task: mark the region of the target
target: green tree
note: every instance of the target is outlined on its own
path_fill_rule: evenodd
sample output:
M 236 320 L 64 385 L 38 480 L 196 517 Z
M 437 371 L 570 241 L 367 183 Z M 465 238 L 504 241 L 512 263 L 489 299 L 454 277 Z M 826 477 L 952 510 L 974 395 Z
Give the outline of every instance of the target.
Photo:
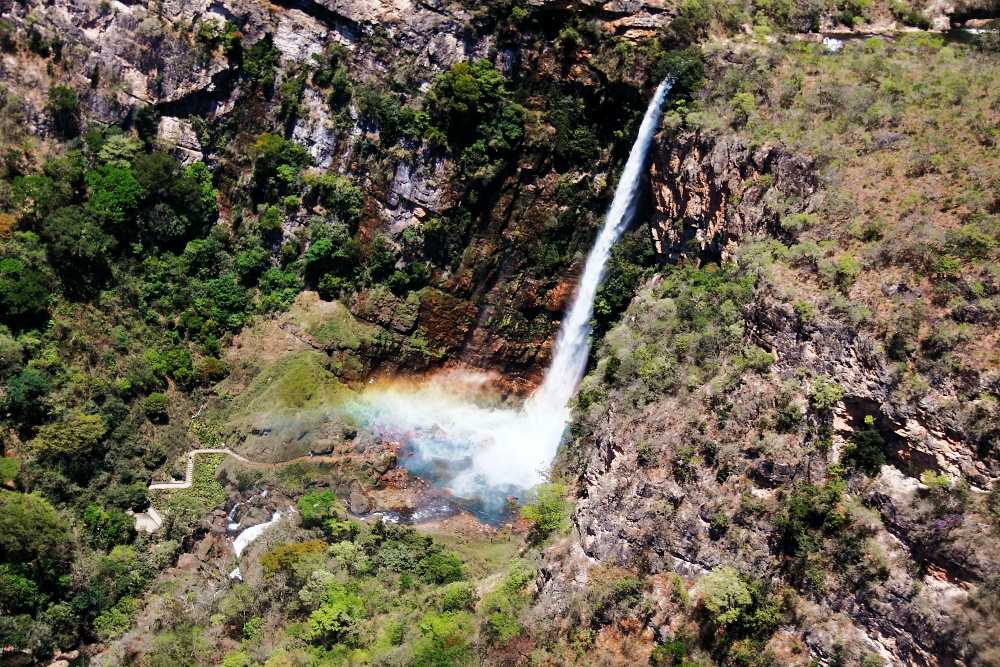
M 38 559 L 56 559 L 67 553 L 71 536 L 66 526 L 50 503 L 37 493 L 26 494 L 0 489 L 0 562 L 5 562 L 13 565 L 32 564 Z
M 843 453 L 845 463 L 856 467 L 871 476 L 878 475 L 882 467 L 887 461 L 885 450 L 886 439 L 875 426 L 874 418 L 869 415 L 865 417 L 863 426 L 855 431 L 850 437 Z
M 77 133 L 79 99 L 77 93 L 71 88 L 64 86 L 58 85 L 50 88 L 48 92 L 48 108 L 58 132 L 66 136 L 73 136 Z
M 112 135 L 103 143 L 97 153 L 99 163 L 111 167 L 122 169 L 130 169 L 132 164 L 145 148 L 144 144 L 141 139 L 129 138 L 122 135 Z
M 572 506 L 565 498 L 567 493 L 565 486 L 559 483 L 540 484 L 528 493 L 528 502 L 521 510 L 522 516 L 535 524 L 535 529 L 542 537 L 556 530 L 563 532 L 568 531 L 570 527 L 569 516 Z
M 6 391 L 2 399 L 3 409 L 12 421 L 20 425 L 34 425 L 40 423 L 48 413 L 48 407 L 43 399 L 47 396 L 52 387 L 52 383 L 49 378 L 31 370 L 25 370 L 11 378 L 5 387 Z
M 36 437 L 28 443 L 31 447 L 43 453 L 50 454 L 75 456 L 89 453 L 96 447 L 106 433 L 106 428 L 100 415 L 88 415 L 77 409 L 73 409 L 66 413 L 60 420 L 41 427 Z
M 103 165 L 88 173 L 86 179 L 89 190 L 89 205 L 94 212 L 105 217 L 114 225 L 122 225 L 134 216 L 145 194 L 145 190 L 135 177 L 130 169 Z
M 102 228 L 96 223 L 88 210 L 79 205 L 58 208 L 43 220 L 41 234 L 46 241 L 50 263 L 57 269 L 64 285 L 70 293 L 78 294 L 101 284 L 110 274 L 107 258 L 109 252 L 115 245 L 115 239 L 104 232 Z
M 17 477 L 20 471 L 20 461 L 16 458 L 12 456 L 0 456 L 0 484 L 7 484 L 13 482 Z
M 118 508 L 106 509 L 92 503 L 85 508 L 83 515 L 84 522 L 91 534 L 93 546 L 108 548 L 118 545 L 130 543 L 135 537 L 135 520 Z
M 419 622 L 420 639 L 414 644 L 412 664 L 415 667 L 447 667 L 467 664 L 473 657 L 472 647 L 467 642 L 473 631 L 472 617 L 469 613 L 453 611 L 439 614 L 429 613 Z
M 14 329 L 29 328 L 43 323 L 48 314 L 47 306 L 51 292 L 49 279 L 45 274 L 26 265 L 20 260 L 9 258 L 0 260 L 0 319 Z
M 8 564 L 0 565 L 0 614 L 15 614 L 21 612 L 30 612 L 34 609 L 38 592 L 38 588 L 35 582 L 19 573 L 16 567 Z
M 751 592 L 742 579 L 738 571 L 730 567 L 722 567 L 714 570 L 700 579 L 697 586 L 702 598 L 702 603 L 706 610 L 711 613 L 714 623 L 723 627 L 737 622 L 747 610 L 753 602 Z
M 847 392 L 831 378 L 824 375 L 820 375 L 813 379 L 811 391 L 809 395 L 810 406 L 819 411 L 825 411 L 830 410 L 838 404 L 844 397 Z
M 308 622 L 309 627 L 314 637 L 325 643 L 330 644 L 342 641 L 354 628 L 357 622 L 365 617 L 365 609 L 364 600 L 352 590 L 337 581 L 332 581 L 328 585 L 320 600 L 319 608 L 310 615 Z
M 155 392 L 147 396 L 143 405 L 146 415 L 153 421 L 162 421 L 168 416 L 169 398 L 165 395 L 159 392 Z

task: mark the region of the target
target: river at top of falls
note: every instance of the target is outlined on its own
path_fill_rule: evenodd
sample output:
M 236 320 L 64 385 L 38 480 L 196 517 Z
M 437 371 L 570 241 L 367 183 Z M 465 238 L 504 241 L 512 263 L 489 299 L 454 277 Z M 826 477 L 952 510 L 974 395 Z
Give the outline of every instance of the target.
M 662 104 L 673 83 L 669 78 L 660 84 L 650 101 L 605 220 L 586 261 L 572 305 L 564 317 L 554 349 L 554 357 L 541 385 L 519 410 L 491 407 L 470 402 L 461 390 L 432 382 L 415 390 L 394 385 L 384 389 L 375 384 L 365 393 L 370 413 L 366 419 L 385 432 L 398 434 L 406 450 L 399 463 L 418 476 L 434 480 L 460 498 L 475 501 L 467 508 L 482 519 L 495 523 L 508 497 L 541 483 L 555 456 L 570 417 L 569 404 L 584 374 L 590 349 L 594 301 L 613 247 L 628 227 L 640 205 L 640 195 L 652 139 L 658 127 Z

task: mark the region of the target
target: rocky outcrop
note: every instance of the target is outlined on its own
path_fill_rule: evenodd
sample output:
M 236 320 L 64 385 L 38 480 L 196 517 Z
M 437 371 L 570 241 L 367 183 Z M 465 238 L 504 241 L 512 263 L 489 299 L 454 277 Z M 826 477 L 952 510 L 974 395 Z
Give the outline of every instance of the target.
M 676 16 L 678 3 L 661 0 L 584 0 L 579 4 L 584 11 L 603 22 L 605 28 L 629 38 L 641 38 L 653 36 L 660 29 L 664 27 Z M 572 7 L 573 3 L 563 0 L 527 0 L 530 6 L 544 10 L 564 10 Z
M 657 251 L 665 260 L 674 261 L 683 256 L 699 255 L 717 259 L 728 256 L 739 239 L 766 233 L 780 233 L 778 223 L 781 216 L 810 210 L 812 195 L 817 191 L 817 179 L 810 159 L 789 155 L 771 144 L 753 148 L 746 139 L 735 137 L 718 138 L 700 133 L 664 134 L 656 136 L 652 154 L 651 178 L 655 209 L 650 223 Z

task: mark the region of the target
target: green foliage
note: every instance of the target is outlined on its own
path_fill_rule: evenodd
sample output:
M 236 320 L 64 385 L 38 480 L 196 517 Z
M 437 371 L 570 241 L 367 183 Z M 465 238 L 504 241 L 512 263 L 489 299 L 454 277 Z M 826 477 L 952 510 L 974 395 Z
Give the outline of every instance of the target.
M 749 345 L 736 359 L 736 366 L 739 371 L 754 370 L 752 371 L 763 372 L 776 362 L 776 356 L 772 353 L 766 351 L 754 345 Z
M 359 110 L 363 116 L 374 122 L 378 130 L 380 146 L 386 147 L 395 143 L 403 136 L 411 136 L 416 134 L 415 115 L 412 109 L 402 103 L 398 96 L 382 92 L 373 88 L 362 88 L 357 96 Z M 345 89 L 340 95 L 346 95 L 347 84 L 340 83 Z
M 252 147 L 251 155 L 254 159 L 254 169 L 251 182 L 252 194 L 255 202 L 273 202 L 292 192 L 293 188 L 297 185 L 302 169 L 313 161 L 305 147 L 294 142 L 285 140 L 275 134 L 261 133 Z
M 146 195 L 146 191 L 130 169 L 110 166 L 100 166 L 87 173 L 86 179 L 89 192 L 89 203 L 93 212 L 107 218 L 109 222 L 115 225 L 122 225 L 134 218 L 141 200 Z
M 918 11 L 909 7 L 906 3 L 899 0 L 891 0 L 890 4 L 890 8 L 894 18 L 907 26 L 915 27 L 925 31 L 931 29 L 931 22 L 925 15 Z
M 134 519 L 118 508 L 106 509 L 92 503 L 85 508 L 83 515 L 84 523 L 91 534 L 91 541 L 93 546 L 103 548 L 111 548 L 117 545 L 130 543 L 135 538 Z
M 661 645 L 657 645 L 652 649 L 649 662 L 652 667 L 671 667 L 675 665 L 683 665 L 688 655 L 687 647 L 683 641 L 679 639 L 672 639 Z
M 698 583 L 698 589 L 702 596 L 702 603 L 706 610 L 712 614 L 712 619 L 715 624 L 723 627 L 736 623 L 743 615 L 752 603 L 752 598 L 749 590 L 738 571 L 729 567 L 723 567 L 714 570 L 700 579 Z
M 242 70 L 252 85 L 258 85 L 266 90 L 273 87 L 281 54 L 280 50 L 274 46 L 271 35 L 267 34 L 249 47 L 239 49 L 242 53 Z
M 213 664 L 217 645 L 202 627 L 189 624 L 179 624 L 179 626 L 160 633 L 153 639 L 150 651 L 138 663 L 139 667 L 193 667 L 206 664 Z
M 101 441 L 107 430 L 100 415 L 89 415 L 75 409 L 69 411 L 60 420 L 44 426 L 39 429 L 35 438 L 28 444 L 34 449 L 45 455 L 60 456 L 81 456 L 90 453 Z
M 570 515 L 573 505 L 566 500 L 567 490 L 565 486 L 559 483 L 548 483 L 536 487 L 529 492 L 527 497 L 528 501 L 521 509 L 521 515 L 526 519 L 534 523 L 536 531 L 539 537 L 544 537 L 553 531 L 566 532 L 570 529 Z
M 327 491 L 304 494 L 296 503 L 303 527 L 308 528 L 320 527 L 327 518 L 342 518 L 342 513 L 340 509 L 341 503 L 334 493 Z
M 445 612 L 440 614 L 429 613 L 419 622 L 420 639 L 415 643 L 412 665 L 416 667 L 448 667 L 468 664 L 473 659 L 473 651 L 468 642 L 473 630 L 472 616 L 465 612 Z
M 656 81 L 661 81 L 669 77 L 673 83 L 670 89 L 670 97 L 666 103 L 675 108 L 680 107 L 705 85 L 705 58 L 699 46 L 692 46 L 681 50 L 673 51 L 664 54 L 653 70 L 652 78 Z M 684 21 L 684 15 L 675 20 Z M 690 6 L 689 2 L 685 7 Z
M 36 604 L 36 598 L 38 594 L 38 588 L 35 582 L 19 573 L 19 568 L 5 564 L 0 566 L 0 613 L 12 615 L 21 612 L 30 612 Z
M 612 255 L 605 272 L 605 277 L 595 297 L 592 325 L 598 338 L 604 335 L 619 318 L 633 298 L 638 284 L 649 272 L 645 269 L 654 263 L 655 252 L 649 235 L 642 233 L 627 234 L 612 250 Z
M 809 396 L 809 403 L 812 408 L 819 411 L 828 411 L 835 407 L 845 396 L 845 390 L 832 379 L 824 375 L 820 375 L 813 379 L 812 386 Z
M 6 324 L 16 329 L 35 326 L 41 323 L 48 315 L 47 306 L 51 292 L 51 282 L 45 274 L 14 258 L 0 259 L 0 319 Z
M 845 486 L 841 480 L 833 480 L 822 487 L 806 483 L 798 485 L 783 503 L 783 511 L 772 521 L 779 534 L 778 544 L 782 552 L 791 555 L 803 556 L 817 551 L 819 547 L 818 538 L 823 534 L 836 535 L 845 525 L 845 517 L 839 506 Z
M 162 393 L 154 392 L 144 399 L 143 407 L 145 414 L 153 421 L 160 421 L 164 419 L 168 416 L 169 398 Z
M 795 431 L 802 422 L 804 417 L 803 412 L 797 405 L 789 405 L 778 410 L 775 416 L 775 428 L 778 433 L 790 433 Z
M 21 465 L 19 460 L 12 456 L 0 456 L 0 484 L 8 484 L 16 480 L 20 471 Z
M 361 543 L 375 567 L 400 573 L 417 575 L 426 582 L 438 584 L 451 583 L 465 578 L 465 567 L 460 557 L 453 553 L 446 551 L 429 536 L 419 534 L 411 529 L 379 522 L 373 528 L 364 538 Z
M 56 209 L 42 221 L 41 236 L 46 241 L 50 263 L 55 267 L 68 291 L 74 294 L 82 294 L 103 284 L 109 275 L 108 256 L 115 246 L 115 239 L 104 231 L 87 209 L 79 206 L 69 206 Z
M 875 426 L 872 416 L 866 416 L 863 426 L 852 433 L 844 449 L 843 458 L 845 464 L 855 467 L 872 476 L 876 476 L 887 460 L 885 451 L 886 439 Z
M 473 612 L 479 599 L 475 585 L 471 582 L 455 582 L 445 587 L 441 600 L 441 608 L 443 612 L 453 612 L 464 611 Z
M 15 423 L 30 425 L 38 424 L 48 415 L 48 407 L 43 400 L 52 388 L 52 381 L 49 376 L 27 369 L 11 378 L 6 385 L 2 403 L 4 410 Z
M 144 149 L 144 143 L 139 139 L 126 137 L 122 135 L 113 135 L 102 141 L 100 148 L 96 152 L 99 163 L 111 167 L 121 169 L 129 169 Z
M 96 633 L 103 641 L 110 641 L 118 638 L 130 629 L 136 614 L 141 608 L 141 600 L 129 597 L 123 597 L 111 607 L 102 612 L 94 621 L 93 626 Z
M 277 547 L 261 556 L 261 563 L 265 571 L 265 578 L 270 578 L 280 571 L 289 572 L 299 560 L 310 555 L 323 553 L 327 547 L 327 543 L 317 539 L 301 543 Z
M 453 553 L 431 553 L 422 559 L 418 565 L 419 573 L 424 580 L 435 584 L 445 584 L 459 581 L 465 577 L 465 570 L 464 565 L 460 557 Z
M 360 222 L 363 209 L 363 198 L 360 189 L 348 178 L 329 171 L 320 175 L 309 173 L 303 177 L 304 184 L 311 188 L 318 201 L 328 213 L 344 224 L 353 232 Z
M 633 574 L 623 574 L 614 571 L 607 573 L 611 576 L 599 576 L 595 577 L 588 595 L 590 602 L 592 618 L 600 624 L 612 623 L 616 618 L 630 613 L 641 602 L 645 585 L 643 581 Z
M 50 88 L 48 92 L 48 108 L 58 129 L 62 134 L 70 136 L 75 134 L 79 101 L 76 91 L 66 86 L 58 85 Z
M 473 62 L 459 62 L 436 78 L 426 98 L 429 120 L 428 138 L 433 141 L 443 138 L 451 150 L 459 156 L 464 172 L 478 179 L 488 181 L 499 173 L 506 159 L 519 147 L 524 135 L 525 108 L 510 100 L 503 78 L 487 59 Z
M 25 565 L 48 569 L 53 567 L 55 561 L 65 555 L 69 546 L 70 534 L 64 522 L 49 502 L 39 495 L 18 493 L 0 488 L 0 562 L 16 566 Z
M 749 639 L 763 643 L 779 626 L 781 619 L 778 604 L 771 594 L 769 585 L 765 582 L 743 574 L 730 567 L 722 567 L 714 570 L 700 579 L 697 585 L 701 598 L 701 604 L 710 615 L 713 623 L 724 631 L 728 640 Z
M 351 589 L 337 581 L 332 581 L 327 584 L 326 590 L 321 597 L 319 607 L 309 617 L 308 624 L 313 637 L 327 644 L 343 642 L 351 632 L 356 622 L 365 617 L 365 607 L 364 600 Z

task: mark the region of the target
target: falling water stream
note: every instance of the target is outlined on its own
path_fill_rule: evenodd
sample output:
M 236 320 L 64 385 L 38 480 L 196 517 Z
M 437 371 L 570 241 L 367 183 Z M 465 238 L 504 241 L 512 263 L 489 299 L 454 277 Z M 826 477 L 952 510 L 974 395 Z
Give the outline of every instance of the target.
M 433 479 L 451 490 L 457 498 L 474 500 L 469 510 L 486 520 L 494 520 L 507 495 L 515 495 L 544 481 L 544 472 L 554 458 L 570 416 L 569 404 L 586 369 L 591 341 L 591 326 L 595 298 L 613 247 L 628 227 L 637 209 L 651 142 L 657 128 L 663 102 L 673 83 L 669 78 L 658 86 L 645 114 L 604 223 L 589 254 L 573 302 L 562 323 L 555 346 L 553 360 L 541 385 L 527 400 L 521 410 L 487 407 L 467 401 L 451 387 L 431 383 L 416 390 L 394 386 L 384 389 L 376 385 L 365 394 L 374 413 L 370 420 L 404 433 L 409 455 L 400 461 L 411 472 L 426 479 Z

